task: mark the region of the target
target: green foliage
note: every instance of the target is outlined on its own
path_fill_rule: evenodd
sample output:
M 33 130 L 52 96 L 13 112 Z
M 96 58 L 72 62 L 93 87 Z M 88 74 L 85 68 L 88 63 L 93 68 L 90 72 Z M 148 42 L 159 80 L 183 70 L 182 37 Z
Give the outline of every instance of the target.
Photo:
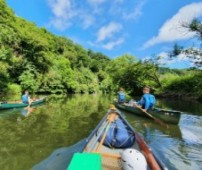
M 44 75 L 40 89 L 41 92 L 58 93 L 62 93 L 66 91 L 73 91 L 75 87 L 76 83 L 75 81 L 74 74 L 73 70 L 71 69 L 69 60 L 61 56 L 59 56 L 53 60 L 54 65 L 53 66 L 49 71 L 48 73 Z
M 0 0 L 0 5 L 0 60 L 2 68 L 0 71 L 1 79 L 0 87 L 3 91 L 9 82 L 17 83 L 24 89 L 28 89 L 34 92 L 54 93 L 73 92 L 91 93 L 100 90 L 98 89 L 104 90 L 109 88 L 111 81 L 105 81 L 105 77 L 101 80 L 98 81 L 98 72 L 106 69 L 106 63 L 110 61 L 106 56 L 100 53 L 94 53 L 93 51 L 84 49 L 81 45 L 75 44 L 70 40 L 66 38 L 53 35 L 44 28 L 39 28 L 34 24 L 14 15 L 13 11 L 7 7 L 4 0 Z M 103 80 L 103 84 L 101 88 L 98 87 Z M 108 76 L 106 79 L 110 79 Z
M 159 87 L 159 82 L 157 74 L 157 68 L 154 64 L 138 62 L 137 61 L 133 56 L 126 54 L 111 61 L 111 62 L 108 67 L 108 71 L 110 72 L 114 82 L 118 85 L 116 88 L 121 87 L 119 86 L 123 87 L 132 94 L 137 94 L 137 93 L 142 91 L 142 87 L 146 85 L 150 87 L 156 89 L 154 88 Z
M 97 76 L 90 71 L 89 69 L 82 67 L 78 70 L 75 70 L 75 76 L 77 83 L 75 90 L 76 93 L 85 93 L 89 92 L 92 93 L 98 91 L 99 87 Z
M 117 91 L 120 86 L 126 89 L 131 94 L 138 94 L 145 85 L 149 86 L 157 92 L 161 93 L 165 91 L 189 91 L 189 87 L 193 88 L 197 94 L 197 89 L 200 89 L 201 78 L 197 70 L 191 70 L 189 76 L 188 75 L 186 70 L 176 70 L 165 68 L 159 68 L 155 63 L 150 61 L 144 62 L 138 62 L 134 56 L 127 54 L 124 55 L 112 60 L 103 54 L 98 52 L 93 52 L 91 49 L 87 50 L 75 43 L 71 40 L 64 37 L 55 36 L 44 28 L 39 28 L 34 24 L 14 15 L 13 11 L 7 7 L 4 0 L 0 0 L 0 72 L 0 91 L 13 92 L 28 89 L 33 92 L 48 93 L 92 93 L 100 91 L 106 92 Z M 190 30 L 197 32 L 201 30 L 201 23 L 194 20 L 190 26 Z M 185 49 L 175 44 L 174 51 L 174 55 L 179 54 Z M 201 59 L 197 64 L 201 65 Z M 191 53 L 196 52 L 192 50 Z M 191 82 L 194 82 L 194 86 Z
M 7 63 L 0 61 L 0 67 L 1 65 L 0 74 L 0 92 L 1 92 L 6 88 L 7 84 L 9 81 L 9 76 L 8 71 L 9 65 Z
M 195 18 L 188 26 L 189 30 L 193 32 L 196 32 L 201 40 L 202 38 L 202 24 L 199 20 Z
M 110 61 L 110 59 L 109 58 L 101 53 L 97 52 L 99 53 L 95 53 L 91 50 L 88 50 L 88 55 L 90 56 L 91 60 L 90 68 L 92 71 L 93 72 L 98 72 L 102 70 L 105 70 L 107 64 L 108 65 Z
M 114 84 L 115 82 L 118 83 L 120 85 L 121 83 L 120 78 L 123 77 L 124 77 L 124 75 L 127 71 L 129 66 L 133 63 L 135 62 L 135 57 L 134 57 L 130 55 L 127 54 L 119 57 L 118 57 L 110 62 L 108 67 L 107 69 L 109 73 L 110 73 L 113 78 Z
M 0 60 L 9 62 L 11 57 L 12 57 L 12 50 L 8 48 L 7 48 L 4 46 L 3 45 L 0 49 Z
M 8 84 L 7 89 L 8 93 L 11 94 L 21 94 L 22 90 L 20 85 L 16 84 Z
M 160 93 L 165 92 L 163 93 L 168 93 L 185 94 L 189 94 L 193 96 L 201 96 L 202 94 L 202 89 L 201 91 L 202 83 L 202 71 L 200 70 L 196 70 L 198 71 L 183 71 L 183 73 L 179 75 L 180 74 L 175 74 L 169 73 L 165 74 L 160 78 L 162 83 L 163 88 L 158 92 Z
M 177 44 L 175 44 L 173 48 L 173 54 L 170 56 L 176 56 L 182 53 L 183 47 L 182 47 Z
M 32 91 L 32 92 L 36 92 L 38 89 L 40 85 L 41 81 L 41 76 L 36 70 L 35 66 L 32 65 L 28 63 L 26 66 L 25 70 L 22 73 L 19 77 L 19 79 L 21 86 L 23 89 L 24 90 L 26 89 Z
M 108 73 L 104 71 L 99 71 L 97 74 L 100 87 L 100 90 L 106 93 L 108 93 L 112 91 L 116 90 L 116 86 L 114 86 L 114 84 L 111 77 L 110 77 L 109 73 Z

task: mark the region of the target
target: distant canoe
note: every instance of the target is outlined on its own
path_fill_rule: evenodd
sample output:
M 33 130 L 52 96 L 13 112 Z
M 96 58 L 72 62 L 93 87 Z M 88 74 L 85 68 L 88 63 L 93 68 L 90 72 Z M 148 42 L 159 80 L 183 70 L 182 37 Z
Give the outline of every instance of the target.
M 148 113 L 149 113 L 153 116 L 167 123 L 176 124 L 180 123 L 179 122 L 180 117 L 181 113 L 181 112 L 178 111 L 166 110 L 158 108 L 154 108 L 148 111 Z M 145 117 L 149 118 L 151 118 L 139 109 L 138 108 L 125 105 L 121 104 L 117 102 L 114 102 L 116 107 L 122 110 L 124 110 L 128 112 L 134 113 L 136 115 Z
M 0 110 L 12 109 L 15 108 L 26 107 L 29 105 L 21 102 L 1 102 L 0 105 Z M 32 106 L 33 106 L 43 103 L 45 100 L 45 98 L 41 98 L 43 99 L 38 99 L 32 102 L 31 105 Z

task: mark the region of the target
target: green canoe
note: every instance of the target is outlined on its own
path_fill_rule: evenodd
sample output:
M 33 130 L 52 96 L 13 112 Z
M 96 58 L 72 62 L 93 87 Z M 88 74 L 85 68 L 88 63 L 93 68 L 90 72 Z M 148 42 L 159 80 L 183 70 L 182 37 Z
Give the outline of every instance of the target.
M 12 109 L 15 108 L 26 107 L 29 105 L 21 102 L 1 102 L 0 105 L 0 110 Z M 45 100 L 45 98 L 41 98 L 43 99 L 38 99 L 32 102 L 31 106 L 37 105 L 43 103 Z
M 149 113 L 153 116 L 167 123 L 176 124 L 178 124 L 180 118 L 181 112 L 178 111 L 166 110 L 158 108 L 153 108 L 147 112 Z M 125 111 L 133 113 L 139 116 L 142 116 L 150 118 L 150 117 L 140 110 L 140 109 L 126 105 L 121 104 L 117 102 L 114 102 L 116 107 L 122 110 L 126 110 Z

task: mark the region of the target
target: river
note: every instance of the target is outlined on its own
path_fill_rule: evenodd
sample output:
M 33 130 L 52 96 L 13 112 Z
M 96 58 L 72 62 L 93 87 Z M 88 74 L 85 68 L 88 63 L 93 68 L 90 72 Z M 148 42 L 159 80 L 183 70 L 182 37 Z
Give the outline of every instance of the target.
M 44 163 L 51 162 L 56 164 L 60 161 L 64 168 L 67 163 L 64 152 L 69 147 L 87 137 L 106 113 L 113 98 L 106 95 L 74 95 L 66 97 L 61 95 L 53 95 L 48 97 L 48 101 L 44 104 L 37 106 L 31 114 L 27 115 L 25 109 L 15 109 L 3 111 L 0 111 L 0 169 L 5 170 L 14 170 L 43 169 Z M 178 125 L 169 125 L 168 129 L 157 124 L 153 121 L 145 118 L 136 116 L 128 113 L 124 113 L 127 119 L 136 130 L 142 134 L 149 145 L 155 150 L 165 163 L 169 169 L 190 170 L 197 170 L 202 169 L 202 103 L 195 101 L 187 101 L 158 99 L 157 105 L 161 107 L 166 108 L 183 111 Z M 62 156 L 55 159 L 53 154 L 60 155 L 56 152 L 63 152 Z M 79 147 L 78 143 L 74 148 Z

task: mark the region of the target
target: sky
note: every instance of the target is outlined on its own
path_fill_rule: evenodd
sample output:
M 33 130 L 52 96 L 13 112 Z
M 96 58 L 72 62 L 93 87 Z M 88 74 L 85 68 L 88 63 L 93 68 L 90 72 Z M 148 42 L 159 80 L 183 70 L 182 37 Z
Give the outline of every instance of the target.
M 86 48 L 91 49 L 97 52 L 101 52 L 112 58 L 126 54 L 131 54 L 135 56 L 139 59 L 149 58 L 156 55 L 162 56 L 162 65 L 174 68 L 184 68 L 192 66 L 189 60 L 186 56 L 182 55 L 177 56 L 173 61 L 168 58 L 168 51 L 169 53 L 176 42 L 184 47 L 199 46 L 199 41 L 197 41 L 195 34 L 188 32 L 188 30 L 182 27 L 182 24 L 191 22 L 195 18 L 202 19 L 202 0 L 110 0 L 28 0 L 6 0 L 8 6 L 12 8 L 16 15 L 35 23 L 37 26 L 46 28 L 51 32 L 57 35 L 64 36 L 71 39 L 76 43 L 80 44 Z

